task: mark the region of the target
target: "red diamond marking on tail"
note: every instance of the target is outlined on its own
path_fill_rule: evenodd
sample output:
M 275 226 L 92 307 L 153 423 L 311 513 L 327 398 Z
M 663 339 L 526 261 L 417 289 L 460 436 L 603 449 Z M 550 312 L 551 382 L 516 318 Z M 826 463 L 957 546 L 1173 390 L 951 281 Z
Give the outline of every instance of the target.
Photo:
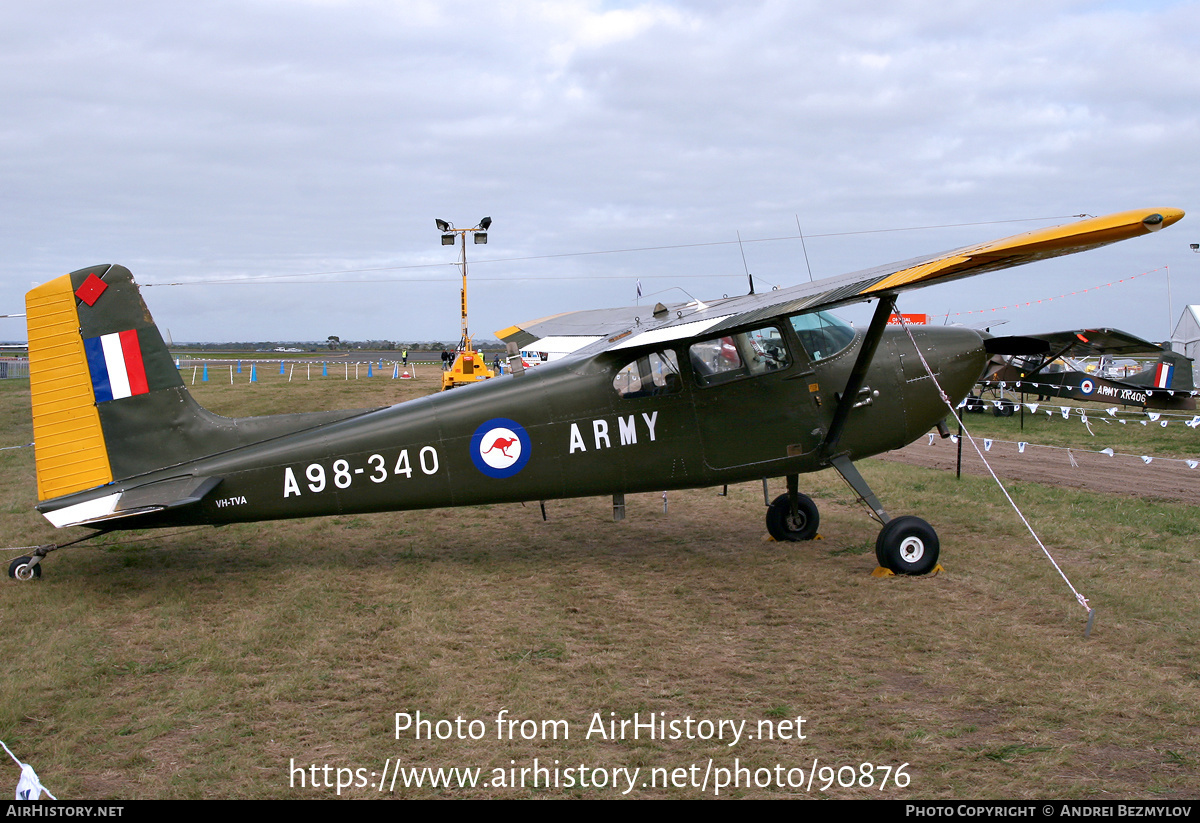
M 94 305 L 97 300 L 108 287 L 108 285 L 93 273 L 88 276 L 83 283 L 75 292 L 75 296 L 90 307 Z

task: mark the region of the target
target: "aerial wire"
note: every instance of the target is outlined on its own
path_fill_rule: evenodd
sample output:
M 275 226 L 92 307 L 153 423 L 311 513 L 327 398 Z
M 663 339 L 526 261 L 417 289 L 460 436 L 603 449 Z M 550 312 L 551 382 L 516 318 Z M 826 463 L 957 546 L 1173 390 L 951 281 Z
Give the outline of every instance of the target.
M 231 277 L 155 283 L 142 283 L 143 287 L 201 285 L 228 285 L 311 277 L 445 267 L 459 264 L 441 262 L 390 266 L 353 268 L 312 272 Z M 556 253 L 552 254 L 475 260 L 473 264 L 522 262 L 563 258 L 709 247 L 743 242 L 740 237 L 735 241 L 714 241 L 616 249 Z M 1081 215 L 1067 215 L 947 224 L 809 234 L 807 238 L 827 238 L 871 234 L 967 227 L 1075 218 Z M 793 236 L 747 239 L 746 243 L 793 241 L 799 238 Z M 519 279 L 576 279 L 563 277 Z M 377 281 L 344 281 L 335 282 L 381 282 Z M 710 277 L 722 277 L 727 275 L 706 275 Z M 698 275 L 685 275 L 692 278 Z

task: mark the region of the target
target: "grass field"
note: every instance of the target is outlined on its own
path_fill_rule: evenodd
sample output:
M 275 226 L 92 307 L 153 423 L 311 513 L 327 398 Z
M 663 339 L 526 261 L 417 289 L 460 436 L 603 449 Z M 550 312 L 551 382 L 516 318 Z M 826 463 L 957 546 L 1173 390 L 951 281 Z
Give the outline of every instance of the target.
M 947 798 L 1194 798 L 1200 795 L 1200 510 L 1185 504 L 1016 483 L 1010 489 L 1073 583 L 1098 611 L 1091 638 L 1083 639 L 1086 613 L 989 481 L 880 461 L 863 461 L 861 469 L 892 514 L 916 514 L 936 525 L 945 572 L 925 578 L 872 578 L 875 527 L 837 476 L 827 472 L 801 478 L 821 509 L 821 540 L 781 545 L 765 539 L 761 484 L 669 494 L 630 496 L 626 521 L 613 524 L 607 498 L 548 502 L 545 522 L 536 503 L 109 536 L 50 555 L 40 582 L 3 581 L 3 740 L 59 798 L 303 798 L 348 797 L 712 797 L 721 781 L 720 797 Z M 266 373 L 257 384 L 212 382 L 191 387 L 201 403 L 223 414 L 386 405 L 432 390 L 439 373 L 431 368 L 414 381 L 326 379 L 294 382 Z M 6 547 L 64 540 L 78 532 L 56 533 L 34 510 L 32 448 L 0 450 L 0 522 Z M 1196 457 L 1200 432 L 1178 425 L 1157 431 L 1137 424 L 1127 451 Z M 0 411 L 7 447 L 31 440 L 27 381 L 0 381 Z M 483 770 L 472 787 L 390 784 L 396 766 Z M 1078 421 L 1046 420 L 1016 439 L 1102 448 Z M 967 421 L 983 436 L 1006 438 L 1014 421 L 975 416 Z M 666 737 L 617 725 L 635 720 L 666 720 Z M 397 730 L 397 718 L 419 714 L 429 725 Z

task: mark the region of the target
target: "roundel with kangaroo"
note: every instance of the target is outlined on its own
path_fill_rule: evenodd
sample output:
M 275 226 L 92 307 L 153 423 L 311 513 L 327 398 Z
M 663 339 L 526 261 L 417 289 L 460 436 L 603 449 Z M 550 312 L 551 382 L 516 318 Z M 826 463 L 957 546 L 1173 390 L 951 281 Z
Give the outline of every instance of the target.
M 471 457 L 477 468 L 487 476 L 499 479 L 510 477 L 518 473 L 527 464 L 531 450 L 531 441 L 525 429 L 516 421 L 505 418 L 494 418 L 483 423 L 475 432 L 471 441 Z

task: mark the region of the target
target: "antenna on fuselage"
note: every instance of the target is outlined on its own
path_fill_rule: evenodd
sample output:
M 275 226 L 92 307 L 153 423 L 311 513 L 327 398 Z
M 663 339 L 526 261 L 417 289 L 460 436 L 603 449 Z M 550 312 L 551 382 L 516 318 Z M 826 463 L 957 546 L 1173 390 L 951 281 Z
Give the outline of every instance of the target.
M 810 279 L 810 282 L 813 282 L 813 275 L 806 248 L 806 245 L 802 229 L 797 214 L 795 217 L 799 234 L 802 243 L 802 247 Z
M 743 261 L 744 268 L 749 282 L 749 294 L 754 296 L 755 292 L 753 278 L 752 274 L 749 272 L 740 235 L 740 231 L 736 231 L 739 247 Z

